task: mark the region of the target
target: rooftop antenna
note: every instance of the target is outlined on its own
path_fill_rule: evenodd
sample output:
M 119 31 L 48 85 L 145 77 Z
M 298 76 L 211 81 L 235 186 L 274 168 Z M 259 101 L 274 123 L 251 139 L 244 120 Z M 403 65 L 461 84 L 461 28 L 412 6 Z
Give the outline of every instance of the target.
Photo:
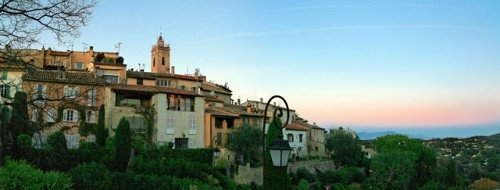
M 83 47 L 83 51 L 84 53 L 87 48 L 87 46 L 88 44 L 84 42 L 82 43 Z
M 115 43 L 115 47 L 117 50 L 117 51 L 119 55 L 121 44 L 123 43 L 119 42 L 116 44 Z
M 141 63 L 138 63 L 139 68 L 139 72 L 141 69 Z

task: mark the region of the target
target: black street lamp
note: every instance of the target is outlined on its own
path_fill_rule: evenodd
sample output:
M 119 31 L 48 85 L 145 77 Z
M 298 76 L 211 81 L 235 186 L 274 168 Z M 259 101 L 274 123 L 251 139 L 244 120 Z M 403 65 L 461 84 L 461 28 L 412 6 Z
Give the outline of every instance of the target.
M 291 149 L 288 142 L 283 139 L 282 132 L 281 130 L 286 127 L 288 123 L 290 114 L 288 105 L 285 99 L 279 95 L 275 95 L 270 98 L 267 103 L 264 110 L 263 135 L 263 157 L 264 155 L 263 163 L 263 181 L 264 189 L 287 189 L 288 180 L 287 171 L 288 159 L 291 153 Z M 273 126 L 279 128 L 280 132 L 277 138 L 271 139 L 274 137 L 269 136 L 271 142 L 269 146 L 270 147 L 266 147 L 266 129 L 267 111 L 269 106 L 274 98 L 278 98 L 282 100 L 285 104 L 287 113 L 286 118 L 286 122 L 281 126 L 276 126 L 272 121 L 269 125 L 268 133 L 272 128 Z M 283 117 L 283 111 L 280 107 L 275 107 L 272 117 Z M 272 164 L 275 168 L 266 168 L 266 165 L 270 167 L 269 158 L 266 162 L 266 148 L 270 149 L 269 150 L 269 154 L 271 158 Z M 269 132 L 268 135 L 271 135 Z
M 286 167 L 288 164 L 288 159 L 292 150 L 287 141 L 283 140 L 283 136 L 281 134 L 278 138 L 274 139 L 270 147 L 269 146 L 270 153 L 273 163 L 274 166 L 282 167 Z

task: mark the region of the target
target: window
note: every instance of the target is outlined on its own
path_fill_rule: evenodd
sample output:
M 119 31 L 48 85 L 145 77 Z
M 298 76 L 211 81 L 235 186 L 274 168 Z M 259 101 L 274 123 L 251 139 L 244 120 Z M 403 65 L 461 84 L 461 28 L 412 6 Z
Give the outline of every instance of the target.
M 175 138 L 175 146 L 176 150 L 178 148 L 188 148 L 188 138 Z
M 32 112 L 31 117 L 31 121 L 36 122 L 37 122 L 40 116 L 42 116 L 41 110 L 37 109 L 33 109 Z
M 142 78 L 138 78 L 137 81 L 137 85 L 143 85 L 143 79 Z
M 64 86 L 64 97 L 67 99 L 76 99 L 79 92 L 79 87 L 76 87 Z
M 215 127 L 218 128 L 222 128 L 223 120 L 224 119 L 216 118 L 215 121 Z
M 96 136 L 92 134 L 88 135 L 86 138 L 86 142 L 96 142 Z
M 303 142 L 303 134 L 299 134 L 299 142 Z
M 105 78 L 106 83 L 111 84 L 118 84 L 118 76 L 108 75 L 103 75 L 104 80 Z
M 189 134 L 191 135 L 195 135 L 196 133 L 196 119 L 195 115 L 191 115 L 189 119 Z
M 83 62 L 78 62 L 76 63 L 75 64 L 75 69 L 82 70 L 84 69 L 84 65 Z
M 73 109 L 64 109 L 63 112 L 63 116 L 62 120 L 68 122 L 77 122 L 78 118 L 78 111 Z
M 96 115 L 95 111 L 91 110 L 88 110 L 86 113 L 86 122 L 89 123 L 96 123 Z
M 44 85 L 37 84 L 34 86 L 33 93 L 34 91 L 32 99 L 36 101 L 33 102 L 36 104 L 42 104 L 46 101 L 43 100 L 47 98 L 46 91 L 46 86 Z
M 155 62 L 156 62 L 154 57 L 153 60 L 153 66 L 155 66 Z
M 43 132 L 34 132 L 32 138 L 32 145 L 36 148 L 41 148 L 48 143 L 47 142 L 48 137 L 47 133 Z
M 163 56 L 162 59 L 162 65 L 165 65 L 165 60 Z
M 140 131 L 145 129 L 144 118 L 140 116 L 139 117 L 135 116 L 131 117 L 125 117 L 128 122 L 129 122 L 131 130 Z
M 289 134 L 288 133 L 287 138 L 289 142 L 293 142 L 294 141 L 294 137 L 293 134 Z
M 156 83 L 157 87 L 158 86 L 168 87 L 171 86 L 171 82 L 167 80 L 157 80 Z
M 10 97 L 10 86 L 6 84 L 2 84 L 1 86 L 0 84 L 0 97 Z
M 47 122 L 51 123 L 55 122 L 56 114 L 56 110 L 53 108 L 52 108 L 48 110 L 47 113 Z
M 195 146 L 195 139 L 193 138 L 189 138 L 188 140 L 188 144 L 189 144 L 188 148 L 194 148 Z
M 173 115 L 167 115 L 167 129 L 166 133 L 169 134 L 174 134 L 175 130 L 174 132 L 174 119 Z
M 96 106 L 97 103 L 96 98 L 96 91 L 98 91 L 94 88 L 92 88 L 88 90 L 87 95 L 87 102 L 88 106 Z
M 80 135 L 65 135 L 65 136 L 67 143 L 67 148 L 71 149 L 78 148 L 80 139 Z
M 229 129 L 234 127 L 234 120 L 232 119 L 228 119 L 226 120 L 227 124 L 227 128 Z

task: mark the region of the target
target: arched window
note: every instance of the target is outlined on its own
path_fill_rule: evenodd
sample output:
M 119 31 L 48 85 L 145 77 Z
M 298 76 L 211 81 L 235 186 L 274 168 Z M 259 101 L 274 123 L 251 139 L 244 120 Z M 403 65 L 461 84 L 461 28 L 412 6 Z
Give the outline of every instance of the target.
M 163 56 L 162 59 L 162 65 L 165 65 L 165 60 Z
M 153 58 L 153 66 L 155 66 L 155 58 Z

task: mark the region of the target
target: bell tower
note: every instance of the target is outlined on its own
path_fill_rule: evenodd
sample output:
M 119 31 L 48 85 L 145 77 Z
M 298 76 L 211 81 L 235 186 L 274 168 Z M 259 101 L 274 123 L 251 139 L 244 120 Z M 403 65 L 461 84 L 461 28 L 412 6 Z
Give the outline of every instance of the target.
M 170 48 L 169 44 L 164 42 L 163 39 L 161 32 L 160 34 L 155 45 L 152 46 L 151 53 L 151 72 L 156 73 L 170 73 Z

